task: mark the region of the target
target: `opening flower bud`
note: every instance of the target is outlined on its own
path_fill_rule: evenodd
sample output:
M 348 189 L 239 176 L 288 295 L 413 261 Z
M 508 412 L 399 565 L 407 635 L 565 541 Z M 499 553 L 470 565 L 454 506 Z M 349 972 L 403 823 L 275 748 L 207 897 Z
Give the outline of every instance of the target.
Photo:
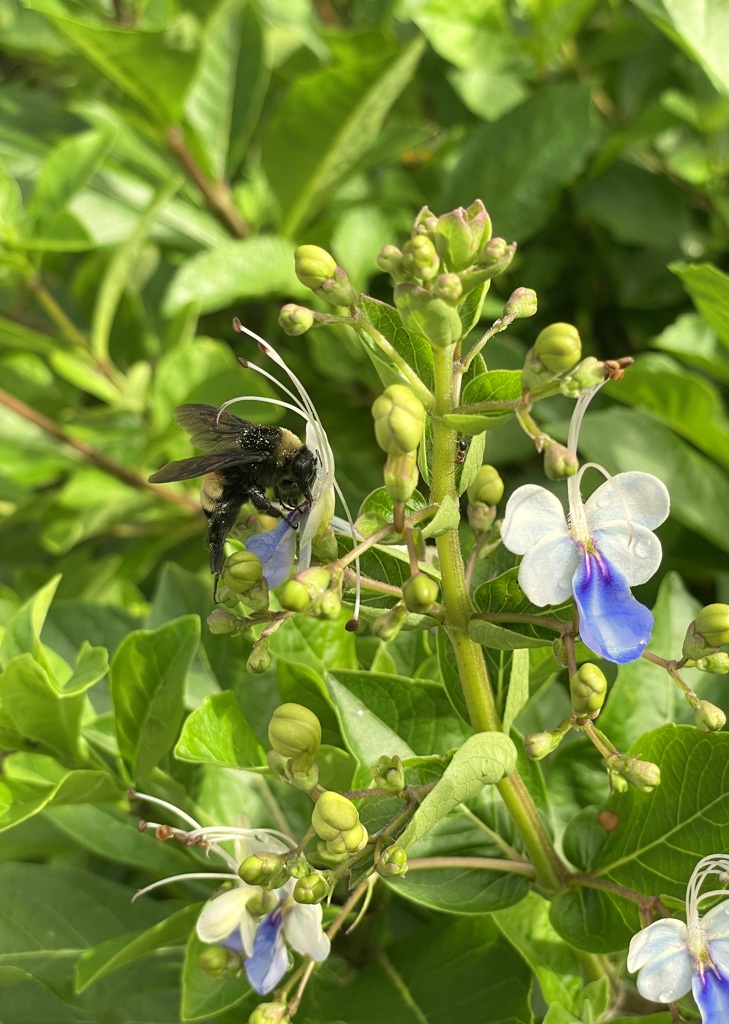
M 572 708 L 573 712 L 580 717 L 596 718 L 604 703 L 607 691 L 607 680 L 603 672 L 595 665 L 591 663 L 584 663 L 570 679 L 570 689 Z
M 712 732 L 721 730 L 726 723 L 726 716 L 722 710 L 708 701 L 702 700 L 697 707 L 694 708 L 695 724 L 702 732 Z
M 322 248 L 314 245 L 301 245 L 296 250 L 294 256 L 296 276 L 304 286 L 314 291 L 320 288 L 324 281 L 332 277 L 337 267 L 337 263 L 331 254 Z
M 624 757 L 616 756 L 610 759 L 609 766 L 611 770 L 641 792 L 650 794 L 660 783 L 661 779 L 659 765 L 628 756 Z
M 532 289 L 523 287 L 519 287 L 513 291 L 510 297 L 504 307 L 503 316 L 518 319 L 528 318 L 536 314 L 538 305 L 536 292 Z
M 434 236 L 436 250 L 449 269 L 455 271 L 465 270 L 473 264 L 477 254 L 491 234 L 491 222 L 482 200 L 477 200 L 467 208 L 458 208 L 439 217 L 435 225 Z
M 407 580 L 403 586 L 403 599 L 408 610 L 413 613 L 420 614 L 426 613 L 438 599 L 439 589 L 437 582 L 430 577 L 422 573 L 417 573 Z
M 544 472 L 548 479 L 553 480 L 564 479 L 574 475 L 579 467 L 579 461 L 576 454 L 560 443 L 553 443 L 546 446 L 544 452 Z
M 278 320 L 278 324 L 287 335 L 292 336 L 299 336 L 307 332 L 315 324 L 315 316 L 313 311 L 307 308 L 291 303 L 283 306 L 280 312 Z
M 392 846 L 384 850 L 376 865 L 376 870 L 379 875 L 383 877 L 403 877 L 408 871 L 407 854 L 404 848 L 400 846 Z
M 468 501 L 473 504 L 479 502 L 489 506 L 496 506 L 504 495 L 504 484 L 497 470 L 492 465 L 482 465 L 467 490 Z
M 389 386 L 374 402 L 372 408 L 377 444 L 388 454 L 405 454 L 416 450 L 422 438 L 425 420 L 425 409 L 420 401 L 409 388 L 403 385 L 395 384 Z
M 325 879 L 321 874 L 313 873 L 298 879 L 295 886 L 293 894 L 294 900 L 300 904 L 309 905 L 317 904 L 323 901 L 327 896 L 330 889 Z
M 402 269 L 410 277 L 426 281 L 430 281 L 438 274 L 440 262 L 432 241 L 424 234 L 413 236 L 402 248 Z
M 383 755 L 371 769 L 374 781 L 377 786 L 388 789 L 393 793 L 400 794 L 405 786 L 405 777 L 401 758 L 397 755 L 391 756 Z
M 307 708 L 295 703 L 286 703 L 276 709 L 271 719 L 268 729 L 268 736 L 272 749 L 282 756 L 293 760 L 293 767 L 299 771 L 308 771 L 317 757 L 321 741 L 321 726 L 317 716 Z
M 235 552 L 228 556 L 223 566 L 222 579 L 224 584 L 232 591 L 237 594 L 246 594 L 255 586 L 260 585 L 263 578 L 262 566 L 258 557 L 251 552 L 243 550 Z

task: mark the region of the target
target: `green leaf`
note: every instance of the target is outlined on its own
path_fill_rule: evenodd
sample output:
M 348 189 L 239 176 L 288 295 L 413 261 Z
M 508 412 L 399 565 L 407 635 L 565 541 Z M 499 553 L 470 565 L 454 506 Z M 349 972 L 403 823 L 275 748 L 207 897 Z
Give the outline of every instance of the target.
M 479 430 L 489 429 L 512 420 L 514 416 L 514 403 L 520 399 L 522 394 L 521 370 L 493 370 L 478 375 L 467 384 L 463 392 L 461 405 L 452 413 L 448 414 L 445 418 L 449 425 L 464 432 L 471 432 L 465 430 L 463 423 L 472 419 L 474 425 L 487 424 Z M 492 408 L 478 408 L 487 402 Z
M 119 387 L 109 379 L 92 356 L 84 351 L 65 351 L 59 350 L 52 353 L 50 357 L 50 362 L 53 369 L 61 378 L 80 390 L 99 399 L 109 405 L 113 406 L 119 403 L 121 395 Z
M 546 224 L 563 188 L 580 173 L 595 142 L 590 122 L 591 86 L 570 83 L 548 84 L 522 104 L 494 123 L 484 125 L 472 134 L 464 147 L 461 158 L 446 180 L 440 207 L 446 209 L 468 204 L 477 198 L 484 197 L 496 231 L 509 240 L 516 238 L 521 242 L 530 237 Z
M 432 390 L 434 379 L 434 366 L 432 346 L 425 338 L 411 333 L 405 329 L 396 308 L 369 296 L 361 295 L 358 300 L 359 307 L 366 318 L 379 334 L 390 344 L 397 354 L 416 374 L 428 389 Z M 381 351 L 366 331 L 359 327 L 357 332 L 368 353 L 383 384 L 387 386 L 393 383 L 403 383 L 402 374 L 393 366 L 392 359 Z
M 84 760 L 80 744 L 81 720 L 87 700 L 82 692 L 66 695 L 59 691 L 44 668 L 29 654 L 24 654 L 10 660 L 0 678 L 0 737 L 4 737 L 4 745 L 13 747 L 18 745 L 16 737 L 20 737 L 22 745 L 30 741 L 72 762 Z
M 268 771 L 265 750 L 257 739 L 243 715 L 234 693 L 229 690 L 206 698 L 201 706 L 195 709 L 185 721 L 182 732 L 174 750 L 175 757 L 181 760 L 249 770 Z
M 473 595 L 473 603 L 479 613 L 492 615 L 549 617 L 557 621 L 569 621 L 571 617 L 571 604 L 546 609 L 532 605 L 524 595 L 518 583 L 518 568 L 513 568 L 478 587 Z M 501 650 L 512 650 L 550 646 L 559 633 L 553 628 L 532 623 L 510 622 L 500 625 L 474 617 L 469 623 L 469 632 L 473 639 L 487 647 L 492 647 Z
M 84 951 L 76 963 L 76 992 L 81 993 L 90 985 L 112 972 L 152 952 L 181 944 L 186 941 L 201 909 L 201 905 L 193 905 L 182 908 L 148 929 L 133 932 L 110 939 Z
M 360 507 L 356 521 L 357 530 L 365 537 L 371 536 L 371 534 L 394 521 L 394 501 L 384 487 L 379 487 L 366 496 Z M 417 489 L 405 503 L 405 514 L 408 516 L 426 507 L 427 502 Z
M 326 621 L 316 620 L 306 616 L 297 616 L 286 624 L 285 628 L 278 630 L 271 639 L 270 647 L 273 652 L 280 654 L 291 660 L 296 660 L 311 667 L 323 678 L 328 670 L 358 668 L 354 633 L 347 631 L 344 627 L 350 616 L 349 612 L 345 610 L 340 618 Z
M 727 0 L 715 0 L 698 6 L 686 0 L 632 0 L 636 7 L 643 11 L 667 36 L 701 66 L 717 88 L 725 94 L 729 94 L 729 73 L 726 62 L 726 30 L 729 7 Z
M 493 785 L 516 769 L 516 749 L 510 738 L 500 733 L 479 733 L 468 738 L 456 752 L 436 787 L 428 793 L 415 812 L 398 843 L 406 848 L 421 838 L 442 818 L 461 803 L 477 796 L 486 785 Z
M 697 309 L 704 319 L 715 332 L 721 342 L 729 348 L 729 276 L 711 264 L 690 264 L 677 262 L 669 265 L 669 269 L 679 277 Z M 727 0 L 721 0 L 725 5 Z
M 207 947 L 199 939 L 193 929 L 187 944 L 182 976 L 182 1001 L 181 1006 L 182 1022 L 193 1021 L 217 1015 L 234 1006 L 238 1008 L 238 1019 L 245 1020 L 260 1000 L 240 977 L 221 979 L 205 972 L 200 964 L 201 955 Z
M 460 523 L 460 508 L 457 499 L 447 494 L 440 504 L 433 518 L 422 530 L 423 538 L 438 537 L 450 531 L 457 530 Z
M 458 491 L 459 495 L 464 493 L 474 480 L 483 463 L 483 457 L 485 449 L 486 439 L 486 433 L 482 432 L 472 438 L 458 478 Z
M 59 667 L 60 659 L 41 643 L 40 636 L 47 614 L 61 579 L 59 574 L 52 578 L 26 602 L 22 606 L 12 617 L 3 635 L 0 645 L 0 667 L 5 666 L 16 656 L 29 652 L 50 674 Z
M 529 651 L 524 649 L 518 649 L 513 652 L 511 663 L 511 670 L 505 708 L 503 718 L 503 731 L 508 735 L 517 716 L 529 697 Z
M 0 783 L 0 830 L 9 829 L 34 816 L 50 806 L 78 803 L 111 801 L 119 798 L 119 787 L 111 775 L 104 771 L 90 770 L 71 770 L 63 768 L 55 759 L 47 755 L 18 752 L 6 757 L 4 763 L 4 776 Z
M 368 59 L 323 69 L 295 81 L 286 98 L 274 116 L 264 138 L 263 151 L 265 168 L 282 209 L 283 218 L 282 233 L 292 238 L 298 233 L 302 225 L 315 214 L 333 191 L 371 148 L 392 106 L 411 79 L 425 47 L 424 40 L 416 37 L 394 61 Z M 289 158 L 292 152 L 297 154 L 296 161 Z
M 183 698 L 185 678 L 199 641 L 200 628 L 198 616 L 184 616 L 154 631 L 138 631 L 130 634 L 120 646 L 111 664 L 111 690 L 116 716 L 116 733 L 120 752 L 132 779 L 138 780 L 147 776 L 172 747 L 183 717 Z
M 642 794 L 631 787 L 626 794 L 611 797 L 606 807 L 618 815 L 619 826 L 607 835 L 589 868 L 591 875 L 651 896 L 672 897 L 683 901 L 687 881 L 697 861 L 708 852 L 726 850 L 729 840 L 729 733 L 702 734 L 695 727 L 668 725 L 640 737 L 630 752 L 660 766 L 663 782 L 652 794 Z M 552 905 L 551 920 L 562 937 L 576 947 L 594 952 L 610 952 L 624 948 L 640 927 L 637 905 L 604 892 L 586 888 L 558 895 Z M 681 779 L 681 798 L 677 800 L 673 779 Z
M 163 302 L 163 314 L 171 318 L 191 303 L 196 303 L 201 313 L 213 312 L 241 300 L 281 295 L 294 298 L 306 298 L 310 293 L 300 284 L 294 272 L 294 245 L 286 240 L 272 235 L 263 235 L 238 241 L 232 241 L 196 254 L 184 262 L 171 281 Z
M 653 346 L 674 356 L 686 364 L 692 366 L 725 383 L 729 383 L 729 352 L 719 341 L 709 325 L 696 313 L 681 315 L 674 323 L 670 325 L 652 342 Z
M 221 181 L 241 160 L 259 114 L 269 76 L 264 60 L 263 38 L 254 7 L 245 0 L 222 0 L 213 11 L 204 28 L 196 72 L 184 101 L 186 122 L 194 129 L 197 145 L 212 181 Z

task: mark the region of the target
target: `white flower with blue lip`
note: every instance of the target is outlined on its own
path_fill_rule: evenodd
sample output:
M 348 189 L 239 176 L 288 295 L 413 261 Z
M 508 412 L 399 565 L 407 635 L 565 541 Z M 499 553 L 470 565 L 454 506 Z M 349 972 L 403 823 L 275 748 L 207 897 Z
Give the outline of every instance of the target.
M 630 944 L 627 966 L 630 972 L 637 972 L 637 986 L 641 995 L 654 1002 L 671 1003 L 692 991 L 701 1013 L 703 1024 L 725 1024 L 729 1019 L 729 898 L 725 899 L 701 917 L 698 910 L 700 903 L 708 899 L 727 894 L 726 889 L 700 891 L 707 878 L 717 876 L 726 884 L 729 880 L 729 854 L 709 855 L 698 862 L 688 882 L 686 893 L 686 922 L 674 919 L 666 919 L 653 922 L 634 936 Z
M 175 837 L 186 845 L 200 846 L 222 859 L 228 868 L 226 872 L 190 872 L 161 879 L 137 891 L 135 898 L 170 882 L 192 879 L 220 879 L 232 882 L 234 886 L 208 900 L 195 925 L 198 937 L 203 943 L 218 944 L 246 957 L 244 964 L 251 987 L 259 994 L 267 994 L 277 985 L 289 967 L 286 941 L 296 951 L 318 962 L 326 959 L 330 951 L 330 940 L 322 930 L 322 908 L 318 905 L 298 905 L 293 898 L 295 880 L 291 879 L 273 893 L 277 906 L 262 918 L 251 911 L 250 904 L 260 903 L 261 887 L 248 884 L 239 877 L 238 869 L 243 860 L 254 854 L 278 854 L 290 852 L 295 843 L 277 830 L 222 826 L 202 826 L 184 811 L 159 798 L 137 793 L 139 798 L 176 814 L 191 828 L 184 830 L 145 821 L 145 829 L 162 830 L 162 838 Z M 233 842 L 235 851 L 232 856 L 220 843 Z
M 671 502 L 665 485 L 653 475 L 640 472 L 624 472 L 611 477 L 598 466 L 588 463 L 567 481 L 569 513 L 566 517 L 560 500 L 543 486 L 531 485 L 520 486 L 508 500 L 501 532 L 502 541 L 510 551 L 523 556 L 518 577 L 521 589 L 532 603 L 540 607 L 560 604 L 573 597 L 580 615 L 580 636 L 587 647 L 608 660 L 622 664 L 638 658 L 651 637 L 653 614 L 634 598 L 629 588 L 651 579 L 661 563 L 661 545 L 652 531 L 667 518 Z M 608 478 L 583 505 L 580 490 L 581 473 L 594 465 Z M 570 426 L 569 449 L 576 454 L 578 430 L 586 408 L 596 389 L 579 398 Z

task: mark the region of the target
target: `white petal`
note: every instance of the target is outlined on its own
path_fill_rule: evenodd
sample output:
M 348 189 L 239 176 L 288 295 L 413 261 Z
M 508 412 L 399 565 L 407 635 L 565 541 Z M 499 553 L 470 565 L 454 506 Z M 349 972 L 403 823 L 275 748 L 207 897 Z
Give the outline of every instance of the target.
M 550 534 L 538 543 L 531 546 L 524 556 L 519 570 L 518 579 L 520 587 L 531 602 L 537 606 L 556 605 L 568 600 L 572 594 L 572 578 L 579 564 L 580 551 L 576 544 L 567 534 L 561 535 Z
M 247 957 L 252 955 L 256 933 L 258 925 L 258 920 L 246 910 L 240 920 L 239 927 L 242 945 Z
M 591 532 L 616 519 L 654 529 L 668 517 L 670 506 L 669 492 L 663 483 L 656 477 L 651 474 L 634 471 L 618 474 L 603 483 L 591 496 L 585 504 L 585 513 L 588 526 Z
M 232 933 L 234 929 L 242 924 L 244 918 L 249 916 L 246 908 L 248 901 L 255 890 L 253 887 L 239 885 L 213 898 L 203 909 L 197 921 L 196 930 L 201 941 L 208 943 L 214 943 L 222 941 Z
M 660 566 L 662 555 L 661 543 L 647 527 L 635 524 L 631 526 L 624 520 L 613 521 L 592 532 L 592 538 L 597 548 L 615 570 L 621 573 L 631 587 L 645 582 L 653 576 Z
M 311 956 L 313 960 L 320 962 L 328 957 L 330 950 L 330 941 L 322 929 L 322 909 L 320 905 L 297 905 L 287 911 L 284 921 L 284 930 L 287 941 L 299 954 Z
M 691 988 L 693 965 L 687 946 L 687 929 L 683 922 L 673 919 L 666 919 L 653 923 L 634 936 L 630 943 L 627 965 L 629 972 L 638 971 L 637 988 L 643 997 L 652 1001 L 665 1003 L 674 1001 L 687 993 Z
M 505 546 L 515 554 L 523 554 L 533 545 L 551 534 L 564 535 L 568 533 L 564 511 L 559 500 L 553 493 L 538 485 L 525 485 L 520 487 L 512 494 L 507 503 L 500 535 Z
M 702 928 L 708 940 L 721 939 L 729 939 L 729 898 L 718 904 L 701 917 L 701 922 Z

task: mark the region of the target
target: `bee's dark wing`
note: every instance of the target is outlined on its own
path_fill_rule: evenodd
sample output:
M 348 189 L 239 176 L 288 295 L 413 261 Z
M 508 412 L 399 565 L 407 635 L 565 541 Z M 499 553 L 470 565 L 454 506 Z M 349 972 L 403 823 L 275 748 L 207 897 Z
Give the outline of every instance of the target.
M 176 421 L 189 435 L 193 445 L 206 451 L 218 452 L 229 451 L 234 443 L 240 449 L 246 448 L 246 442 L 252 431 L 259 432 L 261 428 L 226 411 L 219 412 L 218 408 L 202 404 L 186 404 L 177 408 L 174 413 Z M 241 458 L 240 461 L 257 461 L 256 459 L 246 460 Z
M 237 450 L 199 456 L 172 462 L 166 465 L 149 477 L 149 481 L 153 483 L 163 483 L 189 479 L 234 466 L 263 461 L 264 455 L 254 452 Z

